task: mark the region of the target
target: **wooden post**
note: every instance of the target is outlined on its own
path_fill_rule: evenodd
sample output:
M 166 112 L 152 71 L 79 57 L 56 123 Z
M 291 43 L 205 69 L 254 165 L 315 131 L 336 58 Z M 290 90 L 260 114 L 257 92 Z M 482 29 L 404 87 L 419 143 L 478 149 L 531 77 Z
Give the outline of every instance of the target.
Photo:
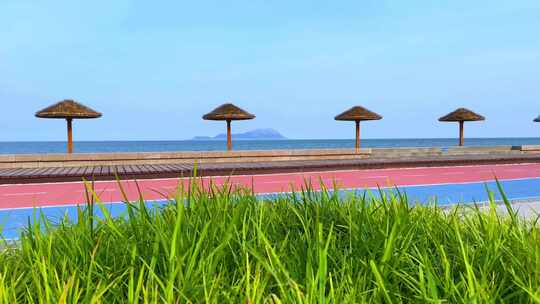
M 460 133 L 459 146 L 464 146 L 464 121 L 461 121 L 459 122 L 460 126 Z
M 73 154 L 73 146 L 72 127 L 72 121 L 71 117 L 66 119 L 67 123 L 67 153 L 71 154 L 72 152 Z
M 231 120 L 227 120 L 227 150 L 230 151 L 232 150 L 231 130 Z
M 359 150 L 360 148 L 360 121 L 358 120 L 355 121 L 356 125 L 356 141 L 355 146 L 356 150 Z

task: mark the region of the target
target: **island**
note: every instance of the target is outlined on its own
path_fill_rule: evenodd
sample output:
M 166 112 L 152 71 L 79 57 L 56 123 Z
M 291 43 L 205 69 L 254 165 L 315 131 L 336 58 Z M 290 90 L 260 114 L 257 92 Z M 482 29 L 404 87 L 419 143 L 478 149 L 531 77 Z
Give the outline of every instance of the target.
M 231 134 L 234 140 L 283 140 L 287 138 L 277 131 L 270 128 L 264 129 L 257 129 L 242 133 Z M 226 140 L 226 134 L 222 133 L 212 137 L 208 136 L 197 136 L 193 137 L 193 140 Z

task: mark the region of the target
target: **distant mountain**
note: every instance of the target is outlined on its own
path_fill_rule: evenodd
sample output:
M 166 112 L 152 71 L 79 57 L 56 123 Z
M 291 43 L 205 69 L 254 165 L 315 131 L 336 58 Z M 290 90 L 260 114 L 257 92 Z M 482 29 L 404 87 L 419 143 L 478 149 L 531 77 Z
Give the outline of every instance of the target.
M 232 134 L 232 138 L 236 140 L 277 140 L 288 139 L 277 131 L 273 129 L 257 129 L 243 133 Z M 213 137 L 205 136 L 195 136 L 192 140 L 226 140 L 226 135 L 224 132 Z

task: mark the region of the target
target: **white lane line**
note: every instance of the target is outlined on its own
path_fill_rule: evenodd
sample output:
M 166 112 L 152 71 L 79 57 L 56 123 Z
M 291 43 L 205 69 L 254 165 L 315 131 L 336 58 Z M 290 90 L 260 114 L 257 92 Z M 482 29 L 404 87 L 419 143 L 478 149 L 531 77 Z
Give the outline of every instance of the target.
M 264 182 L 260 182 L 263 184 L 284 184 L 289 185 L 293 183 L 292 181 L 286 182 L 288 181 L 266 181 Z
M 315 178 L 317 179 L 309 179 L 310 182 L 315 183 L 319 182 L 321 180 L 324 182 L 339 182 L 344 180 L 341 178 L 329 178 L 321 179 Z M 289 185 L 294 182 L 292 181 L 264 181 L 260 182 L 255 182 L 256 186 L 258 184 L 284 184 Z
M 93 190 L 97 193 L 114 192 L 118 191 L 118 189 L 105 189 L 101 190 L 97 189 L 99 190 Z M 86 190 L 78 190 L 75 192 L 80 193 L 86 193 Z
M 155 190 L 168 189 L 172 189 L 176 190 L 180 187 L 176 186 L 159 186 L 156 188 L 157 187 L 152 188 Z
M 15 196 L 21 196 L 36 195 L 45 194 L 48 192 L 29 192 L 25 193 L 13 193 L 3 194 L 2 196 L 10 197 Z

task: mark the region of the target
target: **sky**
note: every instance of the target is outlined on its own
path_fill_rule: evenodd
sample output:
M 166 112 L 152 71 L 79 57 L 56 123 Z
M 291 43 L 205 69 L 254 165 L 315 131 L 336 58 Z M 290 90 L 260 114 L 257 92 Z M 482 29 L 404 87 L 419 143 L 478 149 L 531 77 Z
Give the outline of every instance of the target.
M 362 136 L 366 138 L 411 138 L 456 137 L 458 132 L 457 124 L 437 122 L 439 117 L 459 107 L 466 107 L 487 117 L 485 122 L 467 124 L 465 131 L 468 137 L 538 137 L 540 125 L 532 122 L 540 113 L 540 0 L 446 1 L 394 0 L 317 1 L 297 0 L 201 1 L 69 0 L 0 0 L 0 101 L 2 112 L 0 119 L 0 141 L 65 140 L 65 121 L 34 118 L 35 112 L 62 99 L 74 99 L 105 114 L 101 119 L 74 122 L 75 140 L 182 140 L 198 135 L 214 135 L 225 130 L 225 123 L 201 120 L 201 116 L 222 103 L 231 102 L 257 115 L 256 120 L 233 122 L 233 133 L 260 128 L 274 128 L 290 138 L 350 138 L 354 136 L 354 123 L 334 121 L 334 116 L 355 105 L 361 105 L 384 116 L 383 120 L 362 124 Z

